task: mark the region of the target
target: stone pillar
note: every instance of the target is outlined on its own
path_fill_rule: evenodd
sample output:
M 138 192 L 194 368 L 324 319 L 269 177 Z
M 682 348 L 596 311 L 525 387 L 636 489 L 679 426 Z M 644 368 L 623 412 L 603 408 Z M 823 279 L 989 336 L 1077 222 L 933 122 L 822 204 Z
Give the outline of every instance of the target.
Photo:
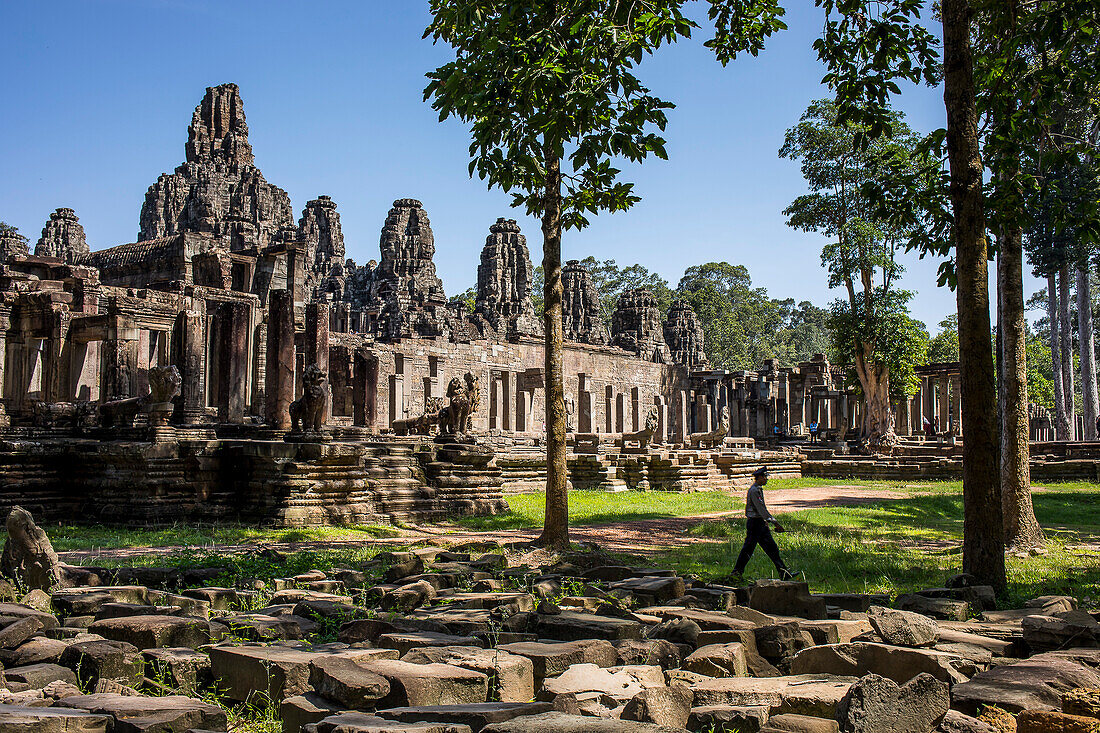
M 270 293 L 270 303 L 268 317 L 266 365 L 265 383 L 266 422 L 277 429 L 286 430 L 290 429 L 289 405 L 293 401 L 295 370 L 294 329 L 294 307 L 293 294 L 287 290 L 275 290 Z
M 330 377 L 326 382 L 326 389 L 328 393 L 324 423 L 330 422 L 333 408 L 333 404 L 329 358 L 329 346 L 330 308 L 328 303 L 315 301 L 307 304 L 305 310 L 305 365 L 315 364 Z
M 181 377 L 180 405 L 176 414 L 178 420 L 184 424 L 197 424 L 205 420 L 205 369 L 204 316 L 201 312 L 191 311 L 183 311 L 177 316 L 173 348 L 173 361 L 180 371 Z
M 713 418 L 711 407 L 708 403 L 706 395 L 702 394 L 697 394 L 695 398 L 696 416 L 694 432 L 711 432 L 713 429 L 712 417 Z
M 935 389 L 935 383 L 933 377 L 921 377 L 921 393 L 923 401 L 923 417 L 927 418 L 935 431 L 937 427 Z M 922 421 L 922 433 L 924 429 Z
M 896 431 L 899 436 L 910 436 L 910 417 L 909 410 L 910 402 L 909 398 L 903 396 L 899 401 L 897 405 L 896 427 Z
M 59 311 L 51 315 L 51 326 L 49 334 L 43 345 L 42 358 L 42 391 L 43 399 L 48 402 L 69 402 L 72 398 L 70 382 L 70 365 L 67 357 L 71 351 L 67 348 L 68 333 L 72 316 L 69 312 Z
M 662 396 L 654 396 L 654 403 L 658 410 L 658 422 L 657 429 L 652 442 L 662 444 L 668 442 L 670 434 L 669 419 L 669 409 Z
M 351 355 L 347 346 L 329 346 L 329 368 L 330 410 L 331 414 L 347 417 L 352 415 L 351 398 L 353 379 L 352 373 Z
M 643 418 L 640 414 L 640 391 L 638 387 L 631 387 L 631 405 L 630 409 L 631 415 L 631 432 L 638 432 L 641 428 L 641 422 Z
M 0 428 L 8 425 L 10 421 L 6 407 L 8 390 L 6 378 L 7 374 L 7 333 L 10 326 L 10 307 L 0 303 Z
M 353 421 L 356 426 L 367 427 L 374 427 L 376 418 L 378 359 L 371 354 L 365 354 L 358 352 L 354 356 L 354 364 L 352 398 Z
M 626 401 L 624 393 L 618 393 L 616 397 L 615 415 L 616 419 L 614 432 L 618 433 L 622 433 L 626 432 Z
M 924 399 L 923 390 L 924 380 L 920 378 L 919 383 L 918 391 L 911 400 L 911 435 L 923 435 Z
M 612 385 L 607 385 L 605 389 L 604 410 L 604 433 L 615 433 L 615 407 L 614 390 Z
M 939 406 L 938 415 L 939 421 L 937 428 L 939 432 L 947 432 L 949 425 L 950 408 L 949 385 L 949 379 L 945 372 L 939 379 Z
M 219 340 L 218 349 L 218 364 L 219 384 L 215 385 L 217 392 L 218 421 L 226 423 L 243 423 L 248 391 L 248 359 L 251 330 L 251 307 L 245 302 L 225 302 L 220 305 L 216 315 L 217 324 L 216 333 Z
M 134 394 L 138 359 L 139 329 L 130 327 L 117 318 L 108 326 L 107 339 L 103 343 L 104 371 L 101 390 L 105 401 L 139 396 Z
M 962 430 L 961 414 L 962 410 L 961 387 L 961 375 L 954 375 L 950 377 L 951 397 L 951 417 L 952 429 L 955 435 L 962 435 Z

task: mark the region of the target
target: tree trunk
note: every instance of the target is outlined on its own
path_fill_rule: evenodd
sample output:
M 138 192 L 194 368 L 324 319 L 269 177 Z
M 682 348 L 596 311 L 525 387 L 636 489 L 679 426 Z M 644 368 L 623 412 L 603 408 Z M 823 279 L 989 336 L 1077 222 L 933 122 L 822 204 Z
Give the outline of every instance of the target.
M 1098 402 L 1096 366 L 1095 357 L 1090 275 L 1087 269 L 1077 269 L 1077 298 L 1080 365 L 1080 376 L 1082 391 L 1083 435 L 1079 437 L 1085 440 L 1095 441 L 1097 437 Z
M 855 358 L 856 371 L 862 387 L 866 409 L 864 423 L 866 429 L 865 436 L 868 446 L 877 449 L 892 449 L 898 442 L 895 430 L 895 415 L 891 405 L 889 369 L 886 365 L 870 360 L 869 348 L 864 347 L 862 354 L 857 352 Z
M 1060 270 L 1058 279 L 1059 303 L 1059 325 L 1061 345 L 1062 384 L 1064 393 L 1066 416 L 1068 424 L 1067 440 L 1076 440 L 1075 389 L 1075 383 L 1073 366 L 1072 329 L 1070 314 L 1069 273 L 1069 264 L 1064 264 Z
M 1050 332 L 1050 347 L 1052 358 L 1053 387 L 1055 406 L 1055 439 L 1060 441 L 1069 440 L 1069 423 L 1066 410 L 1065 395 L 1062 385 L 1062 363 L 1061 342 L 1059 330 L 1059 315 L 1056 276 L 1053 272 L 1047 275 L 1048 295 L 1048 317 Z
M 1006 587 L 1003 523 L 998 464 L 999 449 L 996 420 L 996 389 L 990 332 L 987 251 L 982 189 L 983 173 L 978 136 L 972 54 L 969 33 L 972 11 L 968 0 L 942 0 L 942 14 L 944 46 L 945 101 L 956 258 L 962 405 L 964 522 L 963 571 L 974 575 L 979 583 L 991 585 L 1000 593 Z
M 1001 411 L 1001 483 L 1005 544 L 1009 548 L 1020 550 L 1043 545 L 1043 532 L 1035 517 L 1031 494 L 1029 459 L 1029 425 L 1026 350 L 1026 324 L 1022 269 L 1023 265 L 1022 232 L 1019 228 L 1010 226 L 1003 232 L 998 261 L 998 299 L 1001 306 L 1001 316 L 998 334 L 1001 343 L 1000 360 L 1003 385 Z
M 552 153 L 548 153 L 546 189 L 542 221 L 543 241 L 545 357 L 545 415 L 547 470 L 544 528 L 538 544 L 557 549 L 567 549 L 569 544 L 566 445 L 566 422 L 563 377 L 563 335 L 561 259 L 561 189 L 560 162 Z

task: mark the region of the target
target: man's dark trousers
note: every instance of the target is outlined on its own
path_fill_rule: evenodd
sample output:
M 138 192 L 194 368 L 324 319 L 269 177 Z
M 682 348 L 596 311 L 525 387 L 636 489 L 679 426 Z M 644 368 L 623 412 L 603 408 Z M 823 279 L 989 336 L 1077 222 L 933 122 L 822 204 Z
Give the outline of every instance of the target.
M 743 573 L 758 543 L 772 561 L 782 577 L 788 569 L 780 556 L 779 551 L 766 520 L 759 518 L 746 518 L 746 538 L 738 558 L 735 568 L 737 574 Z

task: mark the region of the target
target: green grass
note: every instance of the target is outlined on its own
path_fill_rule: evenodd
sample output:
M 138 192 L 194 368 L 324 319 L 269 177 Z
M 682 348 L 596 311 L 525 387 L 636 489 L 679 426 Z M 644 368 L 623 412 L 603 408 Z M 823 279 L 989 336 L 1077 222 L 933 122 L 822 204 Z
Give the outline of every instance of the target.
M 948 575 L 961 571 L 962 497 L 958 489 L 851 507 L 834 507 L 799 511 L 780 517 L 787 533 L 776 536 L 787 564 L 802 572 L 817 592 L 884 592 L 894 594 L 942 584 Z M 1075 543 L 1096 538 L 1100 524 L 1100 486 L 1093 484 L 1066 484 L 1047 486 L 1033 497 L 1036 513 L 1048 536 L 1047 554 L 1034 557 L 1008 559 L 1009 589 L 1003 602 L 1008 606 L 1041 594 L 1065 594 L 1095 599 L 1100 597 L 1100 561 L 1087 551 L 1071 549 Z M 692 534 L 719 541 L 659 552 L 655 563 L 713 579 L 731 573 L 744 536 L 742 520 L 721 520 L 697 525 Z M 758 549 L 745 574 L 749 577 L 767 577 L 775 573 L 764 553 Z
M 615 492 L 575 490 L 569 493 L 569 508 L 570 524 L 577 526 L 623 521 L 685 516 L 739 510 L 744 506 L 743 500 L 724 492 L 679 493 L 654 491 L 646 492 L 629 491 Z M 541 492 L 507 496 L 510 512 L 495 516 L 459 518 L 455 523 L 466 528 L 482 531 L 541 527 L 544 519 L 545 494 Z
M 132 528 L 58 523 L 43 525 L 56 551 L 178 546 L 197 548 L 228 544 L 258 544 L 388 538 L 399 534 L 393 527 L 377 525 L 358 525 L 300 528 L 267 528 L 237 524 L 194 524 L 182 523 L 145 528 Z M 0 537 L 7 536 L 0 531 Z

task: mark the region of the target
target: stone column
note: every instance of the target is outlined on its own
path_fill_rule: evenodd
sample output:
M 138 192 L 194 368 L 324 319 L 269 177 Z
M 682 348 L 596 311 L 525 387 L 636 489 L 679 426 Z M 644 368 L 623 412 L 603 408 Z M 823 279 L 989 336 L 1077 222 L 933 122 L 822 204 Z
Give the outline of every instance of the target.
M 897 404 L 896 431 L 899 436 L 909 436 L 911 424 L 909 410 L 910 402 L 909 398 L 903 396 Z
M 697 394 L 695 398 L 696 418 L 694 432 L 710 432 L 714 429 L 712 421 L 713 417 L 711 407 L 707 402 L 706 394 Z
M 605 389 L 604 410 L 604 433 L 615 433 L 615 403 L 613 386 L 607 385 Z
M 197 424 L 205 420 L 205 371 L 204 316 L 201 312 L 191 311 L 182 311 L 177 318 L 175 328 L 174 361 L 181 373 L 181 385 L 180 406 L 177 411 L 177 418 L 184 424 Z
M 294 304 L 292 292 L 286 290 L 273 290 L 270 295 L 270 303 L 268 317 L 266 367 L 265 381 L 266 423 L 277 429 L 284 430 L 290 429 L 289 405 L 293 401 L 295 370 L 294 329 Z
M 328 303 L 322 302 L 311 302 L 306 305 L 305 320 L 305 365 L 315 364 L 329 376 L 325 388 L 328 394 L 324 419 L 324 424 L 331 421 L 333 406 L 331 379 L 329 364 L 329 344 L 330 308 Z
M 631 405 L 630 409 L 631 415 L 631 432 L 638 432 L 641 428 L 641 422 L 643 418 L 640 414 L 640 391 L 638 387 L 631 387 Z
M 133 328 L 116 317 L 108 327 L 107 339 L 103 343 L 104 369 L 101 391 L 105 400 L 121 399 L 138 396 L 134 394 L 138 359 L 139 329 Z
M 70 382 L 70 365 L 67 357 L 71 351 L 66 347 L 72 315 L 66 311 L 58 311 L 51 314 L 51 325 L 49 334 L 43 345 L 42 358 L 42 391 L 43 399 L 48 402 L 69 402 L 72 398 Z
M 962 432 L 961 411 L 962 411 L 961 388 L 961 379 L 960 375 L 954 375 L 950 378 L 951 392 L 951 409 L 952 427 L 954 434 L 961 436 Z
M 0 303 L 0 428 L 8 425 L 10 421 L 6 407 L 8 390 L 6 378 L 7 374 L 7 332 L 10 327 L 10 307 Z
M 624 393 L 619 393 L 616 396 L 615 418 L 616 416 L 615 429 L 615 433 L 622 433 L 626 432 L 626 401 Z
M 662 444 L 668 442 L 670 434 L 669 421 L 669 409 L 662 396 L 654 396 L 654 403 L 658 409 L 658 422 L 657 429 L 652 442 Z
M 923 390 L 924 380 L 920 379 L 917 393 L 911 400 L 911 434 L 916 435 L 923 435 L 923 416 L 924 399 Z
M 218 324 L 216 332 L 220 341 L 218 352 L 220 382 L 217 386 L 218 421 L 226 423 L 243 423 L 248 391 L 248 359 L 251 330 L 251 308 L 247 302 L 225 302 L 219 307 L 216 317 Z
M 938 432 L 947 432 L 948 428 L 950 413 L 949 380 L 947 374 L 945 373 L 939 377 L 939 419 Z

